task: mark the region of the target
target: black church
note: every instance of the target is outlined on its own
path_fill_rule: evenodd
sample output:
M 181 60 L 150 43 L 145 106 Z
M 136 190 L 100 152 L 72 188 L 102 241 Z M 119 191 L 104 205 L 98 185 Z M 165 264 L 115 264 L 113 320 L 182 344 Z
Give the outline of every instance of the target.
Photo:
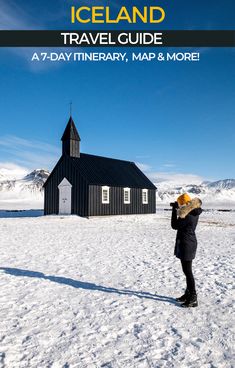
M 62 137 L 62 155 L 44 185 L 44 215 L 57 214 L 65 215 L 74 214 L 87 217 L 91 216 L 110 215 L 144 214 L 155 213 L 156 207 L 156 188 L 154 185 L 133 162 L 116 159 L 81 153 L 80 152 L 80 137 L 71 116 Z

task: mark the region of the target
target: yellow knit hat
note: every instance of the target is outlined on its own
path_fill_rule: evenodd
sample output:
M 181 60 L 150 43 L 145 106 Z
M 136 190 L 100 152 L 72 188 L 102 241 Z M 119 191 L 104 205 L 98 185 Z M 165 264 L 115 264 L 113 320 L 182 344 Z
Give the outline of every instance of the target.
M 179 204 L 181 206 L 186 204 L 191 201 L 191 197 L 186 193 L 185 193 L 181 195 L 177 198 L 178 205 Z

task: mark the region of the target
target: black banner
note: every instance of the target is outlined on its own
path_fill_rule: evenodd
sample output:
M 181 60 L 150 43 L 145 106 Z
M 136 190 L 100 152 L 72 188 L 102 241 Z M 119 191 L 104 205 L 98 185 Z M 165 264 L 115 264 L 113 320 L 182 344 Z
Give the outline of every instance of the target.
M 224 30 L 208 31 L 154 31 L 150 30 L 142 31 L 104 31 L 97 31 L 47 30 L 0 30 L 0 47 L 80 47 L 78 46 L 87 47 L 235 47 L 235 30 L 226 31 Z

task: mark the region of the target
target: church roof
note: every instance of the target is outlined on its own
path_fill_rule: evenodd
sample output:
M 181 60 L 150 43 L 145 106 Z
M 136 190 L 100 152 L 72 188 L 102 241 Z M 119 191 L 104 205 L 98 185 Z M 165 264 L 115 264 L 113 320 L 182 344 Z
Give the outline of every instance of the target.
M 73 140 L 77 140 L 81 141 L 80 137 L 77 130 L 74 122 L 71 116 L 68 122 L 62 137 L 61 140 L 63 141 L 72 139 Z
M 133 162 L 98 156 L 82 153 L 81 153 L 79 158 L 69 157 L 67 155 L 67 159 L 71 160 L 72 164 L 87 181 L 89 184 L 98 185 L 116 186 L 137 188 L 148 189 L 157 189 L 154 185 Z
M 156 189 L 156 187 L 135 164 L 136 163 L 128 161 L 93 155 L 84 153 L 80 153 L 80 157 L 72 157 L 64 153 L 52 171 L 46 182 L 44 183 L 44 187 L 46 186 L 57 169 L 61 165 L 71 164 L 69 166 L 79 173 L 86 181 L 90 185 L 97 185 L 101 186 L 104 185 L 116 187 L 125 187 L 145 189 Z M 81 140 L 71 115 L 61 139 L 62 141 L 69 140 Z

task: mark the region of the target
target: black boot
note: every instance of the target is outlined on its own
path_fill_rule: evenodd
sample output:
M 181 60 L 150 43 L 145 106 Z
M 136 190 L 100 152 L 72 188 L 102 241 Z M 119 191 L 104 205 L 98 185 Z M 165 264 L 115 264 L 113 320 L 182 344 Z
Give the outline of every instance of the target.
M 189 297 L 189 292 L 187 288 L 185 291 L 185 295 L 184 293 L 181 297 L 176 298 L 176 301 L 181 302 L 181 303 L 186 302 L 186 301 Z
M 192 307 L 196 307 L 198 306 L 197 295 L 195 291 L 194 293 L 190 293 L 188 298 L 186 300 L 181 306 L 185 308 Z

